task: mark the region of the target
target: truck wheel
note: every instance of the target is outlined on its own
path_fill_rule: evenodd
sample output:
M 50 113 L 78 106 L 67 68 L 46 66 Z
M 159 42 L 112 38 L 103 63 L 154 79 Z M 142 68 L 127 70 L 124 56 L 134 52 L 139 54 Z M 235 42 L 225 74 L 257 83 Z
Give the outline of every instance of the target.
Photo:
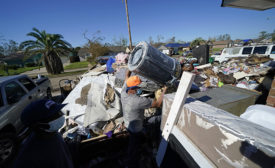
M 9 161 L 13 158 L 16 151 L 17 147 L 16 135 L 13 133 L 0 133 L 0 165 L 3 165 Z
M 47 90 L 47 99 L 52 99 L 52 95 L 51 90 L 49 87 Z

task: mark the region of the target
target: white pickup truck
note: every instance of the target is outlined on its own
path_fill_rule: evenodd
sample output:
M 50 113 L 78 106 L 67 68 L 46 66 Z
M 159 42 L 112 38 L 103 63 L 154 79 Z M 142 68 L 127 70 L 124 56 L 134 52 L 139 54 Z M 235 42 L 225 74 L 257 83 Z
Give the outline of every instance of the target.
M 39 77 L 32 79 L 25 75 L 18 75 L 14 76 L 0 77 L 0 164 L 9 158 L 12 154 L 14 150 L 15 146 L 15 140 L 18 133 L 22 130 L 23 126 L 20 120 L 20 115 L 22 111 L 27 105 L 36 100 L 44 97 L 51 98 L 51 83 L 47 77 Z
M 216 61 L 221 63 L 227 61 L 231 58 L 240 57 L 247 57 L 251 55 L 251 54 L 266 55 L 273 59 L 275 59 L 275 44 L 270 44 L 268 45 L 262 45 L 248 46 L 236 47 L 228 48 L 224 48 L 221 54 L 222 55 L 214 55 L 212 56 L 215 60 Z

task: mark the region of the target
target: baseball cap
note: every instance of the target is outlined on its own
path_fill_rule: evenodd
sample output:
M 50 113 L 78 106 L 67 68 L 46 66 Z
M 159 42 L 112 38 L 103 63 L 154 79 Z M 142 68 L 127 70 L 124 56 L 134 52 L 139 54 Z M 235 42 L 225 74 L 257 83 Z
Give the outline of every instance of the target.
M 138 76 L 133 76 L 129 77 L 126 83 L 128 85 L 126 86 L 130 88 L 133 87 L 146 87 L 146 84 L 143 82 L 141 80 Z
M 22 111 L 21 116 L 21 120 L 24 125 L 29 126 L 30 126 L 38 122 L 47 123 L 56 119 L 63 115 L 63 113 L 59 111 L 67 104 L 58 104 L 51 100 L 47 99 L 40 99 L 42 100 L 38 100 L 31 103 Z

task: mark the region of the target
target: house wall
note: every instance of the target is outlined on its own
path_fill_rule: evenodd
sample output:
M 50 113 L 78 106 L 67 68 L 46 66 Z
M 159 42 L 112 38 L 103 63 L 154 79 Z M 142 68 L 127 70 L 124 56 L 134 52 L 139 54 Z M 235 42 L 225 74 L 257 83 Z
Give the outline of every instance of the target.
M 213 48 L 226 48 L 227 46 L 227 44 L 220 44 L 216 45 L 213 45 Z

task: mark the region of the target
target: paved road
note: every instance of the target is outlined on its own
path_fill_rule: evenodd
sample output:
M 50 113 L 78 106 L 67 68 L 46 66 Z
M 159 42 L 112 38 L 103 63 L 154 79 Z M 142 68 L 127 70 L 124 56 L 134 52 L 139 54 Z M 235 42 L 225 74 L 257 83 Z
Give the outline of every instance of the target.
M 38 69 L 36 69 L 31 71 L 27 71 L 21 74 L 24 74 L 34 76 L 39 75 L 37 74 L 44 75 L 48 75 L 48 74 L 45 67 Z M 74 69 L 64 70 L 64 72 L 73 72 L 77 71 L 88 70 L 88 68 L 77 68 L 79 69 Z

